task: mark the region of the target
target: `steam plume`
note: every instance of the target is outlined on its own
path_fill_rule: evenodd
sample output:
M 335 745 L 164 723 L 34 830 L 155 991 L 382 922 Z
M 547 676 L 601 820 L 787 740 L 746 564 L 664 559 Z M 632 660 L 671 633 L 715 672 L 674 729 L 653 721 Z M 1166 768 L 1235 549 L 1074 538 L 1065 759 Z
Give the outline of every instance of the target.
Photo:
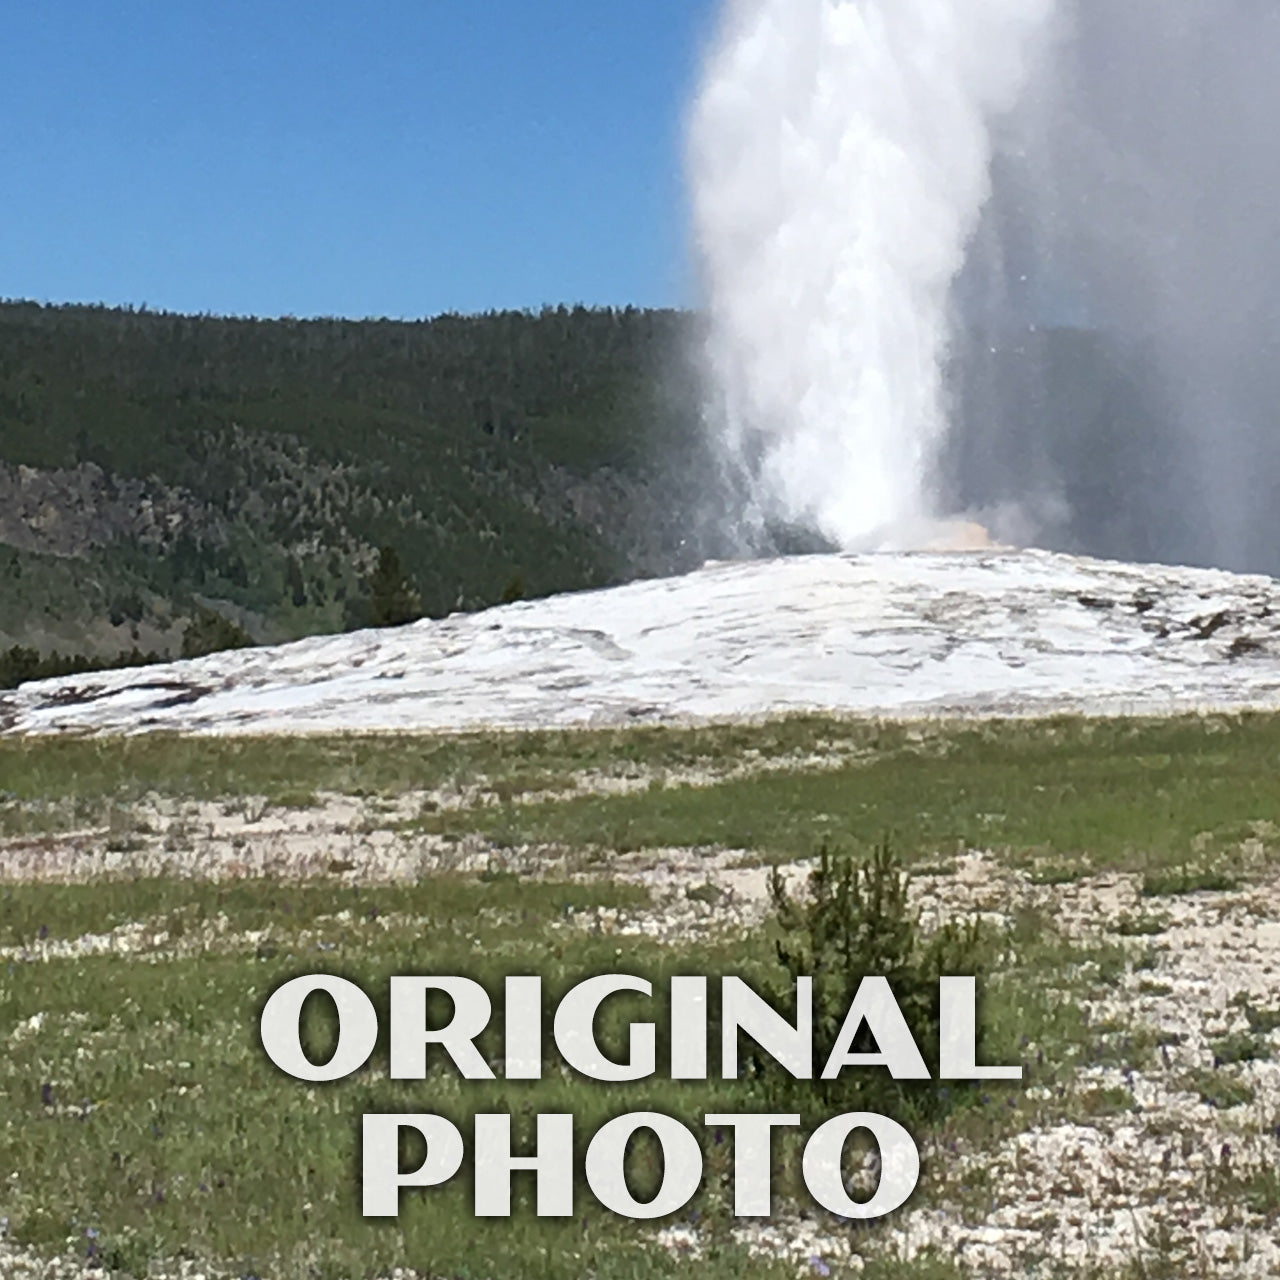
M 996 161 L 994 189 L 956 294 L 965 340 L 957 359 L 958 398 L 945 464 L 950 502 L 969 509 L 1040 500 L 1040 544 L 1123 559 L 1158 560 L 1280 573 L 1280 105 L 1280 8 L 1255 0 L 1062 0 L 1059 36 Z
M 725 452 L 747 493 L 748 521 L 808 524 L 845 547 L 915 540 L 935 512 L 928 481 L 947 425 L 942 384 L 948 347 L 949 294 L 990 191 L 991 121 L 1016 103 L 1053 0 L 729 0 L 689 122 L 689 159 L 695 239 L 704 274 L 710 329 L 708 352 L 716 393 L 715 419 Z

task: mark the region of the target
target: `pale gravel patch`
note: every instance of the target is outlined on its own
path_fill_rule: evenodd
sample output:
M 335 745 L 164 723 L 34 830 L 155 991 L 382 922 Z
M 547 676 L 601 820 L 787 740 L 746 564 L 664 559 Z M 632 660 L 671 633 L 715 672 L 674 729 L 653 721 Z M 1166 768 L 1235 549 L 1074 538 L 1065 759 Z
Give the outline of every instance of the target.
M 0 1217 L 0 1280 L 104 1280 L 122 1274 L 105 1270 L 100 1259 L 88 1256 L 89 1237 L 73 1237 L 67 1240 L 68 1252 L 58 1255 L 47 1255 L 7 1238 L 8 1220 Z M 242 1266 L 221 1266 L 179 1258 L 152 1261 L 146 1274 L 147 1280 L 240 1280 L 246 1274 Z M 425 1280 L 425 1272 L 395 1267 L 377 1280 Z
M 366 800 L 326 793 L 312 806 L 297 808 L 273 805 L 260 796 L 218 801 L 177 801 L 152 798 L 116 812 L 112 826 L 0 839 L 0 882 L 66 882 L 151 876 L 220 880 L 268 876 L 296 879 L 338 874 L 363 882 L 406 882 L 465 859 L 478 844 L 473 838 L 454 841 L 404 825 L 421 810 L 421 796 L 413 794 L 394 801 Z
M 524 806 L 593 797 L 622 797 L 664 787 L 710 787 L 769 773 L 809 773 L 832 772 L 853 763 L 878 758 L 874 750 L 851 743 L 831 743 L 826 750 L 781 752 L 774 755 L 749 749 L 734 757 L 692 766 L 668 765 L 627 762 L 610 769 L 575 769 L 571 784 L 558 787 L 516 787 L 506 779 L 481 778 L 462 787 L 448 786 L 415 792 L 405 798 L 405 807 L 444 812 L 468 811 L 504 803 L 509 795 L 514 802 Z M 923 742 L 925 734 L 908 731 L 905 740 Z
M 245 954 L 265 945 L 296 953 L 335 951 L 346 931 L 357 927 L 362 933 L 435 928 L 439 923 L 431 919 L 394 912 L 358 917 L 349 911 L 315 917 L 306 928 L 284 931 L 278 927 L 253 930 L 232 930 L 229 917 L 222 912 L 176 934 L 165 920 L 131 921 L 103 933 L 86 933 L 74 938 L 38 938 L 22 945 L 0 947 L 0 962 L 32 964 L 109 955 L 132 957 L 154 963 L 218 954 Z M 19 1039 L 40 1029 L 40 1014 L 16 1025 L 10 1037 Z M 490 925 L 510 920 L 509 913 L 483 908 L 477 917 Z
M 671 944 L 749 928 L 763 919 L 769 907 L 768 885 L 770 867 L 744 864 L 745 851 L 698 848 L 665 848 L 611 856 L 606 869 L 579 871 L 583 879 L 607 877 L 610 881 L 638 885 L 648 890 L 651 901 L 648 909 L 600 907 L 578 912 L 567 922 L 558 922 L 556 926 L 625 937 L 645 937 Z M 799 862 L 779 868 L 787 882 L 794 885 L 806 875 L 807 863 Z
M 220 913 L 176 937 L 160 920 L 131 921 L 103 933 L 86 933 L 74 938 L 40 938 L 18 946 L 0 947 L 0 962 L 35 964 L 110 955 L 142 959 L 152 964 L 204 955 L 251 951 L 265 942 L 274 941 L 277 936 L 270 930 L 231 930 L 228 916 Z M 288 935 L 288 942 L 297 947 L 324 940 L 323 931 L 308 930 Z
M 88 1240 L 75 1240 L 73 1244 L 79 1256 L 67 1254 L 49 1255 L 11 1241 L 0 1235 L 0 1276 L 5 1280 L 101 1280 L 110 1274 L 103 1269 L 100 1261 L 90 1258 L 87 1253 Z M 195 1264 L 178 1258 L 164 1264 L 163 1270 L 149 1273 L 153 1280 L 228 1280 L 236 1273 L 231 1270 L 212 1269 L 205 1264 Z

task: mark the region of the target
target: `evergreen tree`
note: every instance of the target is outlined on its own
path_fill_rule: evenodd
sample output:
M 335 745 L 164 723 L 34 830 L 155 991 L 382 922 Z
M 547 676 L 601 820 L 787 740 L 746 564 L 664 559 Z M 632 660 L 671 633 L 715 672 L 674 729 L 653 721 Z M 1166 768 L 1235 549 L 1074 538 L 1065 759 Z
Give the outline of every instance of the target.
M 416 620 L 422 616 L 421 597 L 412 579 L 402 566 L 398 553 L 390 545 L 380 548 L 378 562 L 368 581 L 370 620 L 371 626 L 380 627 L 402 625 Z
M 181 653 L 182 658 L 195 658 L 230 649 L 249 647 L 255 644 L 252 636 L 237 623 L 208 608 L 199 607 L 183 634 Z
M 307 603 L 307 595 L 301 569 L 296 559 L 289 557 L 286 566 L 286 587 L 292 603 L 295 608 L 304 607 Z

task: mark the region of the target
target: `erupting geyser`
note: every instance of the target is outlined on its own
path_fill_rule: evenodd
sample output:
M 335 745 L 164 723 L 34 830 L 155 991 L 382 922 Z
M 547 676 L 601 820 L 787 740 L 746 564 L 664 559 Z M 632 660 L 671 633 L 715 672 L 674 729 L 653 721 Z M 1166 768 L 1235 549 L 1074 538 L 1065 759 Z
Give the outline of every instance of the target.
M 796 526 L 849 549 L 937 546 L 962 534 L 956 522 L 939 531 L 937 516 L 982 521 L 998 540 L 1129 561 L 1195 564 L 1280 574 L 1280 261 L 1275 210 L 1280 200 L 1280 8 L 1253 0 L 799 0 L 728 0 L 689 119 L 688 159 L 693 227 L 707 318 L 708 423 L 722 463 L 731 539 L 746 553 L 792 546 Z
M 726 458 L 746 496 L 746 521 L 806 523 L 846 548 L 925 543 L 933 538 L 930 474 L 947 424 L 943 393 L 950 291 L 990 191 L 991 121 L 1015 105 L 1054 0 L 729 0 L 689 122 L 689 160 L 695 239 L 703 270 L 710 327 L 708 354 L 716 395 L 712 412 Z

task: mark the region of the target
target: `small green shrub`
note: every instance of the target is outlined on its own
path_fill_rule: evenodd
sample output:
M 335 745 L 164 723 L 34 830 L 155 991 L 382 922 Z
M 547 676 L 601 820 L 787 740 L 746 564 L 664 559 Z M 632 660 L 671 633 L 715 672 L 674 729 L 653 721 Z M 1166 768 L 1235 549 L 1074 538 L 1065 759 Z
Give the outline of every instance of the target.
M 1116 922 L 1116 932 L 1122 936 L 1152 936 L 1166 931 L 1170 925 L 1167 917 L 1149 914 L 1133 914 L 1125 913 Z
M 1075 883 L 1089 874 L 1089 868 L 1075 863 L 1057 862 L 1048 862 L 1035 867 L 1030 873 L 1028 878 L 1031 884 L 1051 887 L 1064 884 Z
M 1257 1008 L 1248 993 L 1240 992 L 1230 1002 L 1233 1006 L 1241 1009 L 1246 1018 L 1250 1033 L 1256 1037 L 1266 1037 L 1273 1031 L 1280 1027 L 1280 1008 Z
M 944 975 L 980 975 L 989 968 L 994 952 L 978 919 L 946 921 L 930 935 L 925 933 L 909 900 L 909 878 L 887 841 L 877 845 L 866 860 L 833 851 L 824 842 L 804 895 L 793 898 L 776 867 L 768 884 L 779 932 L 776 947 L 780 970 L 787 975 L 786 991 L 792 991 L 797 976 L 813 977 L 815 1075 L 831 1051 L 863 977 L 882 974 L 888 981 L 925 1060 L 936 1064 L 939 1038 L 939 978 Z M 835 1081 L 796 1081 L 777 1072 L 771 1087 L 792 1095 L 791 1104 L 802 1111 L 816 1104 L 848 1110 L 898 1111 L 926 1121 L 946 1112 L 957 1090 L 925 1081 L 895 1081 L 886 1069 L 844 1070 Z M 864 1024 L 853 1043 L 854 1052 L 875 1052 L 875 1041 Z M 770 1076 L 770 1066 L 757 1055 L 752 1061 L 762 1077 Z
M 1216 1108 L 1225 1109 L 1251 1103 L 1255 1097 L 1255 1089 L 1247 1082 L 1218 1071 L 1200 1070 L 1189 1076 L 1188 1085 L 1203 1101 Z
M 1141 896 L 1170 896 L 1205 891 L 1229 891 L 1237 889 L 1240 883 L 1239 878 L 1228 872 L 1206 868 L 1185 865 L 1177 867 L 1167 867 L 1153 868 L 1144 873 L 1141 886 Z
M 1264 1059 L 1270 1056 L 1270 1046 L 1263 1037 L 1248 1033 L 1238 1033 L 1225 1036 L 1212 1042 L 1210 1046 L 1213 1052 L 1215 1066 L 1227 1065 L 1242 1062 Z

